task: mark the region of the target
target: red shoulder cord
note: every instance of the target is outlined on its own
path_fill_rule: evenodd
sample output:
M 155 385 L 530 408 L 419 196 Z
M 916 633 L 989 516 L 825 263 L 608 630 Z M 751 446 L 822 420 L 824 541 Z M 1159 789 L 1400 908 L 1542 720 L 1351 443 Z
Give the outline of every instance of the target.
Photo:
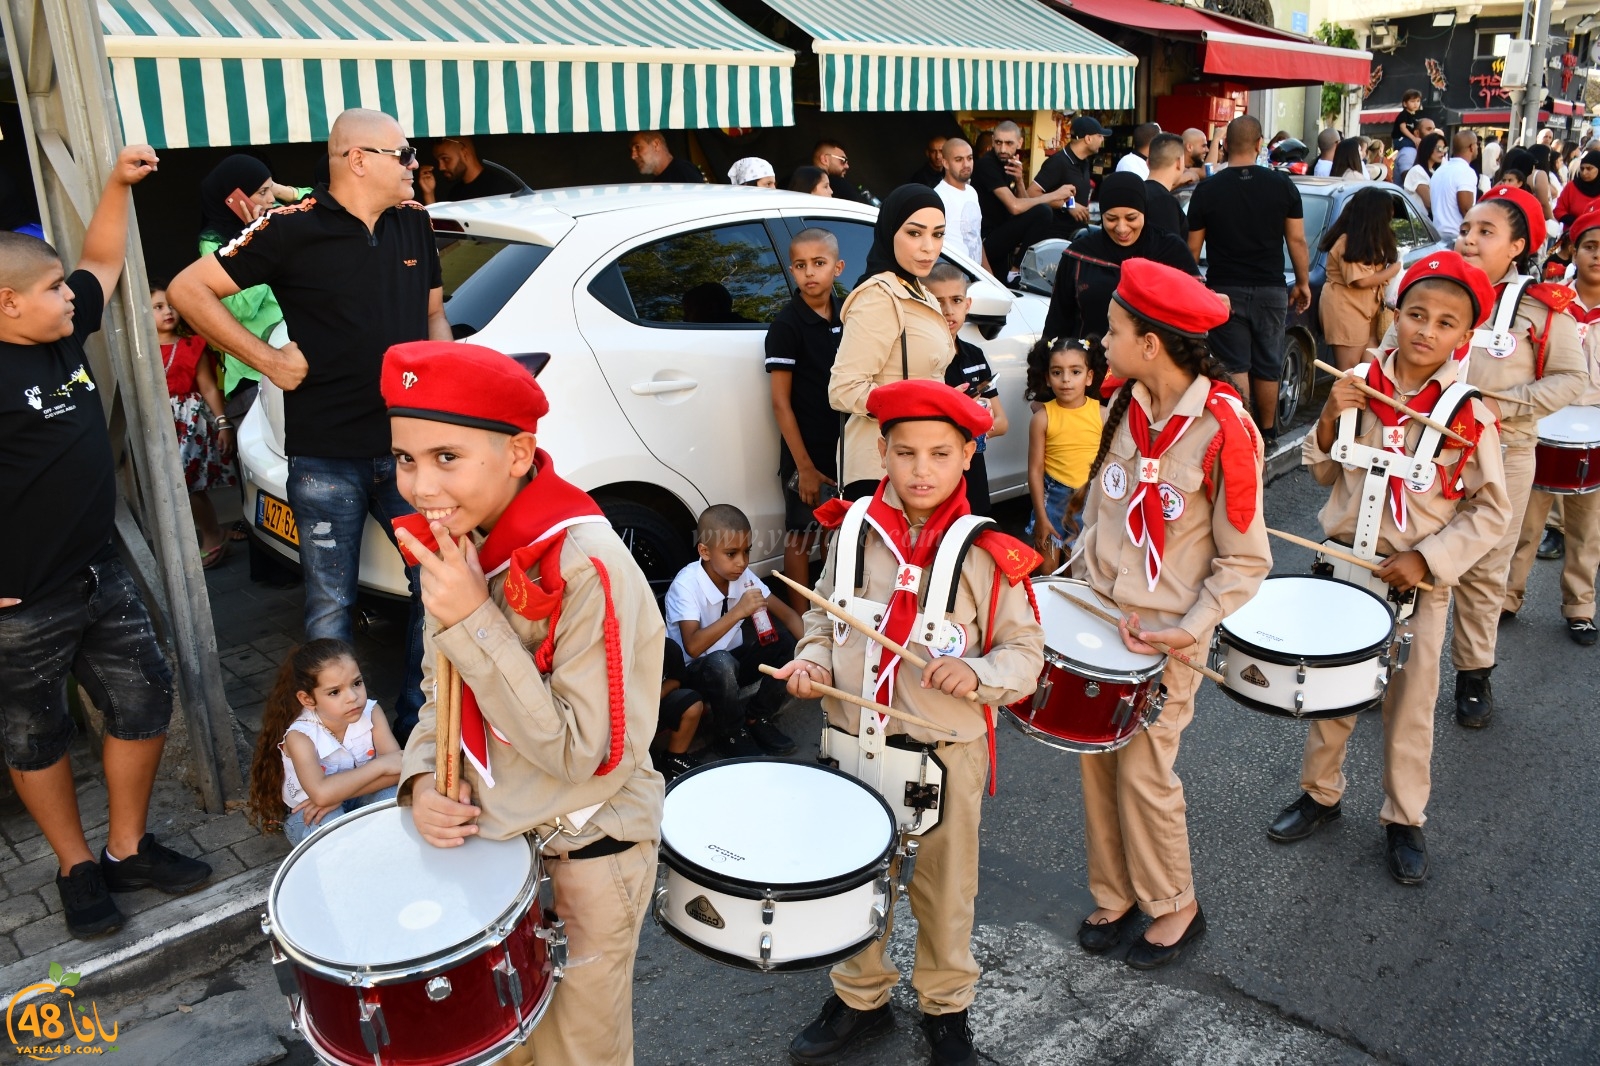
M 1535 380 L 1540 380 L 1544 375 L 1549 338 L 1555 316 L 1557 312 L 1553 309 L 1547 308 L 1547 317 L 1543 332 L 1535 335 L 1530 329 L 1530 335 L 1535 347 Z
M 625 690 L 619 625 L 615 614 L 608 571 L 598 558 L 590 557 L 590 561 L 596 568 L 604 595 L 603 640 L 606 658 L 610 720 L 610 745 L 607 759 L 596 772 L 596 776 L 606 776 L 619 765 L 622 757 L 626 730 Z M 543 674 L 549 674 L 553 668 L 556 629 L 560 616 L 559 600 L 550 614 L 548 632 L 534 654 L 535 667 Z

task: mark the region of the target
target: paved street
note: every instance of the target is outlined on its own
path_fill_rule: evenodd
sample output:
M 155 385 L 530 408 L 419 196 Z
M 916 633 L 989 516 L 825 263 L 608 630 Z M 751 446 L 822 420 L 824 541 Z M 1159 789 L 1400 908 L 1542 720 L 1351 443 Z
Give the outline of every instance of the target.
M 1439 712 L 1428 835 L 1433 874 L 1422 888 L 1401 888 L 1382 869 L 1379 716 L 1364 714 L 1353 741 L 1344 821 L 1298 847 L 1274 845 L 1263 827 L 1295 795 L 1304 727 L 1244 710 L 1207 685 L 1178 764 L 1187 788 L 1198 887 L 1211 932 L 1179 965 L 1154 975 L 1137 974 L 1114 957 L 1093 960 L 1077 950 L 1072 933 L 1087 910 L 1077 760 L 1001 727 L 999 795 L 986 805 L 977 953 L 984 970 L 973 1021 L 984 1062 L 1009 1064 L 1416 1063 L 1588 1063 L 1600 1060 L 1600 981 L 1591 884 L 1600 844 L 1591 797 L 1600 785 L 1600 703 L 1594 654 L 1569 643 L 1556 609 L 1557 564 L 1536 566 L 1528 610 L 1503 631 L 1497 718 L 1486 731 L 1468 734 L 1452 722 L 1448 665 Z M 828 989 L 821 973 L 770 977 L 722 968 L 669 941 L 651 922 L 644 932 L 637 973 L 635 1012 L 640 1064 L 778 1064 L 789 1036 L 812 1015 Z M 222 1066 L 312 1059 L 293 1034 L 260 949 L 213 977 L 118 1002 L 127 1030 L 118 1058 L 126 1064 L 200 1060 Z M 1272 484 L 1268 522 L 1309 537 L 1324 491 L 1298 471 Z M 851 1061 L 873 1066 L 925 1061 L 910 988 L 896 995 L 899 1027 Z M 1304 571 L 1310 553 L 1275 543 L 1278 573 Z M 797 707 L 785 722 L 799 736 L 812 733 L 815 713 Z M 894 949 L 908 963 L 913 928 L 903 909 Z

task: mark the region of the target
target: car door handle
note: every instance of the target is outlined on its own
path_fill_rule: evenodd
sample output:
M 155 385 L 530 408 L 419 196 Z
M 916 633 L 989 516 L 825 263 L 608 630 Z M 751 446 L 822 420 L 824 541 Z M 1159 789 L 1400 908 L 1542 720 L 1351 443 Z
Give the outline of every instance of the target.
M 642 396 L 657 395 L 690 390 L 698 387 L 698 382 L 693 379 L 682 379 L 656 380 L 632 384 L 630 391 L 634 394 Z

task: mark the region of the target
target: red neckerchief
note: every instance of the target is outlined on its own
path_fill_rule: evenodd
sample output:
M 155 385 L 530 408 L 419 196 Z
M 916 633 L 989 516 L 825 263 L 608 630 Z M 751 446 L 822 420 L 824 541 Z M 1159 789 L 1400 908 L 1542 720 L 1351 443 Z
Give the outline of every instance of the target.
M 477 554 L 485 574 L 492 576 L 502 568 L 508 568 L 502 591 L 510 608 L 529 621 L 549 620 L 547 635 L 534 656 L 541 673 L 550 673 L 564 584 L 559 568 L 566 527 L 575 519 L 605 516 L 591 496 L 556 475 L 548 452 L 536 451 L 535 474 L 499 518 Z M 619 721 L 621 665 L 616 622 L 611 606 L 608 576 L 600 569 L 607 601 L 605 620 L 608 677 L 612 680 L 612 727 L 610 756 L 596 775 L 608 773 L 620 760 L 626 720 Z M 489 757 L 489 727 L 469 686 L 463 685 L 461 734 L 464 751 L 488 787 L 494 786 Z M 431 533 L 425 539 L 425 545 L 436 550 Z M 395 522 L 397 528 L 411 521 L 412 515 Z M 536 568 L 538 576 L 530 578 L 529 571 Z
M 1160 575 L 1164 545 L 1165 519 L 1160 491 L 1160 458 L 1175 443 L 1194 420 L 1193 416 L 1171 415 L 1157 439 L 1152 443 L 1149 416 L 1135 396 L 1130 400 L 1126 416 L 1137 454 L 1135 460 L 1136 487 L 1130 496 L 1125 527 L 1132 543 L 1146 548 L 1146 577 L 1151 591 L 1156 587 Z
M 878 486 L 868 506 L 867 518 L 882 536 L 899 563 L 894 587 L 880 632 L 901 645 L 908 643 L 917 613 L 921 571 L 932 564 L 945 535 L 956 520 L 971 512 L 963 482 L 928 518 L 913 544 L 910 526 L 904 511 L 885 502 L 884 493 L 889 483 L 886 477 Z M 893 683 L 898 671 L 899 657 L 885 648 L 881 654 L 875 699 L 888 706 L 893 697 Z

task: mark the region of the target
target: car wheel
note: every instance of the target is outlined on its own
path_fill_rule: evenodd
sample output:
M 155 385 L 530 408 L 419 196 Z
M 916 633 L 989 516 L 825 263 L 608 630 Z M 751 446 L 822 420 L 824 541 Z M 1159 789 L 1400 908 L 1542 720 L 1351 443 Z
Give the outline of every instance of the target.
M 598 498 L 597 502 L 619 536 L 627 546 L 658 598 L 663 596 L 677 574 L 693 557 L 689 539 L 652 508 L 637 502 L 614 498 Z
M 1276 426 L 1282 431 L 1291 426 L 1300 408 L 1307 398 L 1314 379 L 1314 353 L 1304 337 L 1296 333 L 1289 333 L 1285 342 L 1282 374 L 1279 384 L 1276 419 Z

